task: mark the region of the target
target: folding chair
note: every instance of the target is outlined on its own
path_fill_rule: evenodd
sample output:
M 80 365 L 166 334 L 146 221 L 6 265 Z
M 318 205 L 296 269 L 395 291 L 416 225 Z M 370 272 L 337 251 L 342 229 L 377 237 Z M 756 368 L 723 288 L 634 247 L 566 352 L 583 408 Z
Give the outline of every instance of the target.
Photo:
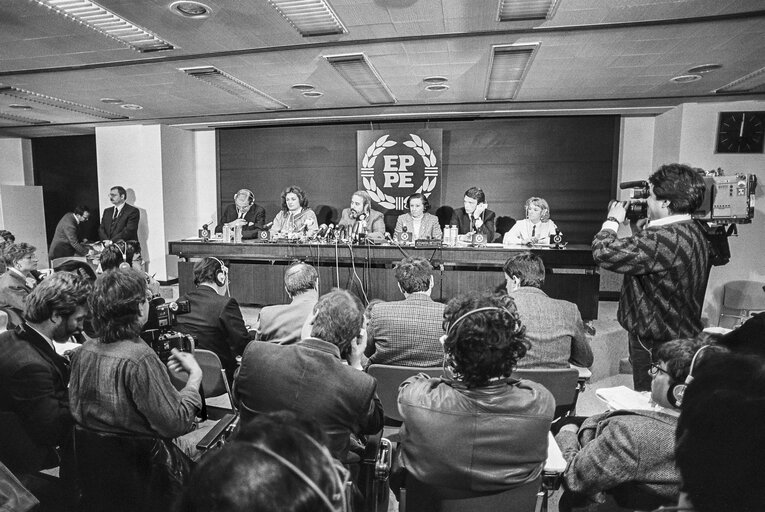
M 746 321 L 751 314 L 761 311 L 765 311 L 765 288 L 761 282 L 740 280 L 726 283 L 723 289 L 723 299 L 722 310 L 719 317 L 718 326 L 730 328 L 734 328 Z M 723 318 L 732 318 L 738 320 L 723 322 Z
M 555 368 L 551 369 L 515 369 L 512 375 L 515 378 L 529 380 L 541 384 L 551 392 L 556 402 L 555 419 L 569 415 L 573 413 L 576 403 L 580 387 L 579 382 L 579 371 L 574 368 Z

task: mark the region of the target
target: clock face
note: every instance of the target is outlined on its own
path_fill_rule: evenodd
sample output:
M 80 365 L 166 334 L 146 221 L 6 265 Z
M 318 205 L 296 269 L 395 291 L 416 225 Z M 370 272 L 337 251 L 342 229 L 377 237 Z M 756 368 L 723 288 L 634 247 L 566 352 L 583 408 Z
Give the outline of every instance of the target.
M 717 138 L 717 145 L 716 152 L 721 153 L 762 153 L 765 136 L 765 112 L 721 112 L 720 117 Z

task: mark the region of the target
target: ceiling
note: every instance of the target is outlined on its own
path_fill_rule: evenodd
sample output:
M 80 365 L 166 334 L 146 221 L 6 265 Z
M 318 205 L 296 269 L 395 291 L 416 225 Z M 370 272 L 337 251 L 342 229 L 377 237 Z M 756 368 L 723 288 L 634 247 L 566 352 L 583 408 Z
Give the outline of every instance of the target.
M 743 93 L 720 93 L 715 90 L 765 67 L 765 4 L 759 0 L 558 0 L 549 20 L 497 21 L 498 0 L 328 0 L 348 33 L 303 38 L 266 0 L 202 0 L 213 12 L 205 19 L 185 19 L 169 9 L 172 0 L 101 0 L 99 4 L 176 46 L 171 50 L 141 53 L 30 0 L 0 1 L 0 87 L 20 89 L 74 103 L 48 103 L 0 94 L 0 136 L 32 137 L 93 132 L 94 127 L 118 123 L 160 123 L 193 129 L 228 126 L 393 119 L 425 119 L 511 115 L 544 115 L 582 113 L 657 114 L 683 102 L 765 99 L 765 88 Z M 485 100 L 493 45 L 539 43 L 515 97 L 509 101 Z M 388 105 L 370 105 L 324 58 L 329 55 L 364 52 L 397 101 Z M 290 108 L 270 111 L 180 72 L 179 67 L 213 66 L 263 92 Z M 723 66 L 693 82 L 678 84 L 669 80 L 705 63 Z M 447 78 L 447 91 L 427 92 L 423 78 L 435 75 Z M 292 87 L 296 84 L 310 84 L 323 95 L 311 99 Z M 141 105 L 141 110 L 126 110 L 122 104 Z M 103 103 L 102 98 L 120 99 L 121 104 Z

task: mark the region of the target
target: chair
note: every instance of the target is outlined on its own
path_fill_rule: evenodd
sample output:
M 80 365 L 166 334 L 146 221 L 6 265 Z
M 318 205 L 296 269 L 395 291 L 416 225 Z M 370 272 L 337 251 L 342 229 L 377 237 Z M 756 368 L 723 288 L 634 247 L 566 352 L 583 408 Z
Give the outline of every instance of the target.
M 579 371 L 574 368 L 553 368 L 549 369 L 518 369 L 514 370 L 512 377 L 519 379 L 525 379 L 541 384 L 551 392 L 555 400 L 556 406 L 555 415 L 555 419 L 570 415 L 574 412 L 580 388 L 579 375 Z
M 526 484 L 504 491 L 485 493 L 434 486 L 422 482 L 407 473 L 404 478 L 404 484 L 401 488 L 399 504 L 399 512 L 529 512 L 537 510 L 540 505 L 539 496 L 541 481 L 541 476 Z
M 723 290 L 723 301 L 722 308 L 718 322 L 718 326 L 733 328 L 737 327 L 742 323 L 754 312 L 765 311 L 765 288 L 761 282 L 741 280 L 739 281 L 732 281 L 725 284 Z M 738 321 L 729 321 L 723 322 L 723 318 L 729 318 L 738 319 Z
M 219 358 L 214 352 L 203 349 L 195 349 L 194 356 L 203 372 L 202 385 L 202 389 L 205 401 L 226 395 L 229 403 L 229 408 L 224 408 L 216 406 L 207 406 L 207 414 L 212 419 L 220 419 L 227 414 L 237 414 L 236 406 L 233 397 L 226 375 Z M 189 375 L 184 373 L 169 372 L 173 383 L 177 389 L 182 389 L 185 385 Z

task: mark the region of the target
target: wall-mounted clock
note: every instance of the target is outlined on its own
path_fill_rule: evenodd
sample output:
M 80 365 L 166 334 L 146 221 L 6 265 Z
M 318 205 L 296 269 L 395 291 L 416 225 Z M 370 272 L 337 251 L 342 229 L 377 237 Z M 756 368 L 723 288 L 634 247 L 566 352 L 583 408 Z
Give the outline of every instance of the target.
M 753 112 L 720 112 L 716 149 L 717 153 L 762 153 L 765 136 L 765 111 Z

